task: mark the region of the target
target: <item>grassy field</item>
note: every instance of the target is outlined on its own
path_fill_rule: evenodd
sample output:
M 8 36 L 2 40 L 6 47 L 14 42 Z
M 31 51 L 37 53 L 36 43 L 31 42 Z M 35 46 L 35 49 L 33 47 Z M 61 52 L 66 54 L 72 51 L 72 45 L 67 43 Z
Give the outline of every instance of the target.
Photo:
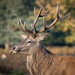
M 4 51 L 6 50 L 0 49 L 0 75 L 30 75 L 27 69 L 26 68 L 26 55 L 14 54 L 9 54 L 9 52 Z M 75 56 L 75 47 L 66 47 L 68 46 L 62 47 L 53 47 L 47 46 L 46 48 L 52 52 L 53 53 L 57 55 L 61 55 L 70 56 Z
M 46 48 L 52 52 L 53 53 L 57 55 L 61 55 L 68 56 L 75 56 L 75 46 L 71 47 L 66 46 L 62 47 L 58 46 L 60 47 L 53 47 L 47 46 Z

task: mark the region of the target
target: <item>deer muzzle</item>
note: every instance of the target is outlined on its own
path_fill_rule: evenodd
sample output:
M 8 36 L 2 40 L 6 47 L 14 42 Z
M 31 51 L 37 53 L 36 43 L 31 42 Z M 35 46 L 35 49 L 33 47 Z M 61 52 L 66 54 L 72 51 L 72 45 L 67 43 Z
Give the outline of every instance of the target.
M 14 48 L 13 46 L 9 52 L 10 53 L 18 53 L 19 51 L 17 47 L 18 46 L 14 46 Z

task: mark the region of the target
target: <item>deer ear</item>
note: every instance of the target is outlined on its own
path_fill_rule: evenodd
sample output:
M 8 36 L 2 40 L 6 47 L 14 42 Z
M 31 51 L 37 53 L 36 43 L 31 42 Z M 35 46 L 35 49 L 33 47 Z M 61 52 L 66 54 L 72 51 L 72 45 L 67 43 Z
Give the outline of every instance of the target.
M 22 34 L 21 33 L 21 37 L 24 39 L 28 38 L 27 37 L 26 35 Z
M 42 34 L 41 33 L 38 37 L 39 42 L 40 40 L 44 40 L 48 34 L 48 32 Z

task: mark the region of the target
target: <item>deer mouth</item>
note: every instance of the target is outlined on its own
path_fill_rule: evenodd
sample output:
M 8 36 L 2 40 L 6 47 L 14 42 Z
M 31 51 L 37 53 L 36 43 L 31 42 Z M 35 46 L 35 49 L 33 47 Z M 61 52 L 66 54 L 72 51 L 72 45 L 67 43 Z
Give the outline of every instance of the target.
M 16 50 L 10 50 L 9 53 L 18 53 L 18 51 Z
M 9 53 L 12 53 L 13 51 L 14 50 L 10 50 Z
M 20 50 L 10 50 L 9 53 L 16 53 L 16 54 L 20 52 Z

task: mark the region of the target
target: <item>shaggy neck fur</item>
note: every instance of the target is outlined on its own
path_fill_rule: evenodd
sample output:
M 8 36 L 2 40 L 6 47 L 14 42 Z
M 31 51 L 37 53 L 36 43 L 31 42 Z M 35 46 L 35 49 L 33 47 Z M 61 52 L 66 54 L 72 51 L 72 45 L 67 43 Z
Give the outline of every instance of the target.
M 42 43 L 41 41 L 39 44 L 38 42 L 36 46 L 35 44 L 35 47 L 33 51 L 35 52 L 32 52 L 30 56 L 27 56 L 27 67 L 31 74 L 32 75 L 49 75 L 45 73 L 48 71 L 47 69 L 49 69 L 49 67 L 53 67 L 55 64 L 54 62 L 54 64 L 52 63 L 58 59 L 56 58 L 57 59 L 52 58 L 56 56 L 47 50 L 46 49 Z M 49 60 L 50 60 L 50 61 L 49 62 Z

